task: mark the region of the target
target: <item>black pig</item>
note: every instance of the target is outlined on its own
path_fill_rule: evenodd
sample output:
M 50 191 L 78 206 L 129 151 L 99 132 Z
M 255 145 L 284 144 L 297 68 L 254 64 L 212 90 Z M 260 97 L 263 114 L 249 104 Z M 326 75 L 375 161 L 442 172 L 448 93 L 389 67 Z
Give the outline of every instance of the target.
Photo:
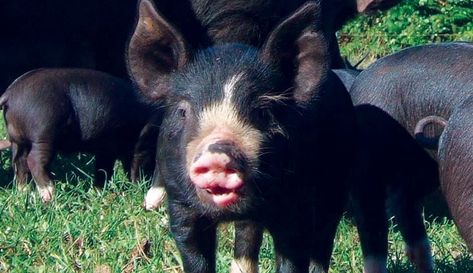
M 353 176 L 350 180 L 350 193 L 364 258 L 364 273 L 387 272 L 386 263 L 388 244 L 388 224 L 387 209 L 396 216 L 398 226 L 407 245 L 407 255 L 420 273 L 433 273 L 433 266 L 430 247 L 423 220 L 420 202 L 427 194 L 435 190 L 438 186 L 438 167 L 436 162 L 409 134 L 400 124 L 379 108 L 371 105 L 360 105 L 355 107 L 358 128 L 358 150 L 355 170 Z
M 450 211 L 463 239 L 466 241 L 469 250 L 473 252 L 473 208 L 472 204 L 473 196 L 473 148 L 472 144 L 473 134 L 473 97 L 470 97 L 454 110 L 440 139 L 438 156 L 439 160 L 441 184 L 441 188 L 447 200 Z
M 98 71 L 79 69 L 38 69 L 26 73 L 12 83 L 0 99 L 0 103 L 3 107 L 8 136 L 12 144 L 12 162 L 15 167 L 17 184 L 21 185 L 25 183 L 30 171 L 36 183 L 39 192 L 44 202 L 50 201 L 53 197 L 54 187 L 48 169 L 56 152 L 86 152 L 96 154 L 96 166 L 95 180 L 99 186 L 103 185 L 107 175 L 111 175 L 115 159 L 121 159 L 126 169 L 131 169 L 131 180 L 137 180 L 138 168 L 146 159 L 152 158 L 157 136 L 157 127 L 147 123 L 153 113 L 150 107 L 140 102 L 130 84 L 120 79 Z
M 183 259 L 185 272 L 215 272 L 216 225 L 222 221 L 250 219 L 268 229 L 274 239 L 279 272 L 309 272 L 326 272 L 328 267 L 336 228 L 343 211 L 347 195 L 345 182 L 354 153 L 354 143 L 349 136 L 354 134 L 355 123 L 351 101 L 343 85 L 330 70 L 330 55 L 327 38 L 320 26 L 317 3 L 306 4 L 275 28 L 261 49 L 241 44 L 222 44 L 192 53 L 184 38 L 148 1 L 142 0 L 139 10 L 139 20 L 129 45 L 128 60 L 131 74 L 143 93 L 154 99 L 163 98 L 167 107 L 158 142 L 158 173 L 166 188 L 172 232 Z
M 205 48 L 215 44 L 230 43 L 243 43 L 260 48 L 267 39 L 269 34 L 279 22 L 297 9 L 302 4 L 308 2 L 307 0 L 295 0 L 291 1 L 279 0 L 178 0 L 155 0 L 154 2 L 163 16 L 167 18 L 186 40 L 188 45 L 193 48 Z M 387 9 L 402 0 L 322 0 L 318 2 L 324 7 L 319 19 L 324 23 L 324 29 L 328 35 L 332 68 L 346 68 L 345 62 L 340 55 L 335 33 L 348 20 L 361 12 L 369 13 L 378 10 Z M 146 195 L 144 205 L 146 209 L 151 210 L 159 206 L 164 197 L 164 190 L 157 177 L 154 177 L 152 186 Z M 152 92 L 144 95 L 154 100 L 156 99 L 157 93 Z
M 355 105 L 367 104 L 378 107 L 392 117 L 406 130 L 420 142 L 424 148 L 428 148 L 431 156 L 436 160 L 436 141 L 446 123 L 440 120 L 448 119 L 453 109 L 469 96 L 473 87 L 473 80 L 469 72 L 473 67 L 473 45 L 466 43 L 446 43 L 413 47 L 380 59 L 359 74 L 350 90 L 350 94 Z M 426 237 L 419 232 L 415 232 L 414 226 L 412 232 L 417 233 L 415 241 L 404 234 L 409 230 L 403 232 L 411 259 L 421 272 L 431 272 L 430 247 Z M 404 179 L 415 182 L 418 187 L 416 191 L 419 198 L 438 186 L 439 180 L 436 176 L 438 171 L 432 170 L 424 176 L 433 178 L 429 180 L 407 175 Z M 411 214 L 416 216 L 412 222 L 417 225 L 417 230 L 425 229 L 420 223 L 420 213 L 417 205 L 411 201 Z M 421 167 L 430 162 L 424 160 L 412 165 Z M 408 222 L 409 217 L 398 217 L 400 221 Z M 393 207 L 398 211 L 400 203 L 394 203 Z M 405 188 L 404 195 L 413 189 Z M 392 153 L 397 151 L 389 150 L 389 158 Z M 398 179 L 398 183 L 402 183 L 402 179 Z M 426 127 L 434 124 L 430 129 Z M 434 118 L 428 118 L 434 114 Z M 418 191 L 423 188 L 423 192 Z
M 428 116 L 438 116 L 448 120 L 452 110 L 471 94 L 473 89 L 473 78 L 470 73 L 473 68 L 473 44 L 456 42 L 412 47 L 380 59 L 359 74 L 352 86 L 350 93 L 354 104 L 370 104 L 381 108 L 401 124 L 414 137 L 416 124 L 422 119 Z M 433 128 L 426 128 L 426 135 L 440 136 L 443 126 L 438 126 L 435 122 Z M 431 151 L 431 155 L 436 158 L 436 151 Z

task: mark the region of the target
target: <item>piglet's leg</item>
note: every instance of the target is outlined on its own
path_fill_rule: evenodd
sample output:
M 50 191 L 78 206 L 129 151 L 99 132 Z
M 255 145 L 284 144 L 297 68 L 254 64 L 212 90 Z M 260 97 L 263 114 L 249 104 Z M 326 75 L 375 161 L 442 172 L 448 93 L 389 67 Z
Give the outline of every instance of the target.
M 177 246 L 181 255 L 185 273 L 215 273 L 216 230 L 216 225 L 209 220 L 198 216 L 188 208 L 170 201 L 168 208 L 170 217 L 171 229 Z
M 302 225 L 297 224 L 298 220 L 297 217 L 292 217 L 289 221 L 279 222 L 274 225 L 268 226 L 268 230 L 271 234 L 273 238 L 276 257 L 276 273 L 304 273 L 308 272 L 310 261 L 310 237 L 307 233 L 307 229 Z
M 261 245 L 263 237 L 263 228 L 256 223 L 249 221 L 239 221 L 235 223 L 235 235 L 234 258 L 232 262 L 230 273 L 258 273 L 258 262 L 259 252 Z
M 344 209 L 343 206 L 343 202 L 337 204 L 326 202 L 327 207 L 320 207 L 324 209 L 318 210 L 318 213 L 312 216 L 313 220 L 314 226 L 311 232 L 313 239 L 311 243 L 312 252 L 310 259 L 310 264 L 309 273 L 316 273 L 329 272 L 330 261 L 332 254 L 334 241 L 338 225 L 342 217 Z
M 157 208 L 161 205 L 164 200 L 166 196 L 166 193 L 163 185 L 162 184 L 162 178 L 160 177 L 160 173 L 157 167 L 156 167 L 154 171 L 151 188 L 148 191 L 145 197 L 144 204 L 144 208 L 149 211 Z
M 406 254 L 411 262 L 416 268 L 417 272 L 422 273 L 430 273 L 434 272 L 433 267 L 434 269 L 431 250 L 422 215 L 420 206 L 413 201 L 411 203 L 412 198 L 406 197 L 399 201 L 399 206 L 395 212 L 399 228 L 406 244 Z
M 293 242 L 286 241 L 282 241 L 273 235 L 275 245 L 277 273 L 304 273 L 308 272 L 310 262 L 307 253 L 310 250 L 302 248 Z
M 26 148 L 15 143 L 12 143 L 12 160 L 14 168 L 15 174 L 15 179 L 17 186 L 18 190 L 23 190 L 25 187 L 29 179 L 29 172 L 27 162 L 27 156 L 28 154 Z
M 104 187 L 106 179 L 110 179 L 110 178 L 113 174 L 113 169 L 115 161 L 115 157 L 111 156 L 111 154 L 106 152 L 101 152 L 96 154 L 95 161 L 95 186 L 99 187 L 100 188 Z
M 386 211 L 386 190 L 383 181 L 372 178 L 373 174 L 368 177 L 364 176 L 353 178 L 354 184 L 351 190 L 351 195 L 356 224 L 361 244 L 364 261 L 363 273 L 387 273 L 387 268 L 386 263 L 388 252 L 388 221 Z
M 42 143 L 32 142 L 31 149 L 27 157 L 27 163 L 28 167 L 31 172 L 42 200 L 46 203 L 51 201 L 53 197 L 54 191 L 54 186 L 48 171 L 50 163 L 52 156 L 52 145 L 49 143 L 40 142 Z

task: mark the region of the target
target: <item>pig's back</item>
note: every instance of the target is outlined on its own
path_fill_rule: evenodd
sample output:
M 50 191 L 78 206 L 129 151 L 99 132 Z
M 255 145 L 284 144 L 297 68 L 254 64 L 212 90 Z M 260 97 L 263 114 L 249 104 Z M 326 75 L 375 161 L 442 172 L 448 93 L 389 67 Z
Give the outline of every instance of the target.
M 104 73 L 90 70 L 78 69 L 64 75 L 64 80 L 69 82 L 66 91 L 75 113 L 75 118 L 79 125 L 81 130 L 81 137 L 85 141 L 98 137 L 98 133 L 105 133 L 115 137 L 117 133 L 125 135 L 126 130 L 132 130 L 131 126 L 136 123 L 140 123 L 140 106 L 137 102 L 137 97 L 131 85 L 125 81 Z
M 56 132 L 61 129 L 73 131 L 73 138 L 85 142 L 107 137 L 103 135 L 116 136 L 123 128 L 129 126 L 136 110 L 136 97 L 130 85 L 122 80 L 101 72 L 83 69 L 38 69 L 25 74 L 15 81 L 7 90 L 9 114 L 15 116 L 15 120 L 21 121 L 18 125 L 27 134 L 39 134 L 46 131 Z M 28 139 L 36 136 L 27 136 Z
M 453 108 L 473 93 L 473 45 L 466 43 L 443 43 L 445 44 L 428 45 L 409 48 L 383 58 L 379 60 L 362 72 L 356 79 L 350 92 L 355 105 L 364 104 L 369 104 L 377 106 L 388 113 L 399 122 L 412 134 L 418 121 L 428 115 L 437 115 L 448 119 Z

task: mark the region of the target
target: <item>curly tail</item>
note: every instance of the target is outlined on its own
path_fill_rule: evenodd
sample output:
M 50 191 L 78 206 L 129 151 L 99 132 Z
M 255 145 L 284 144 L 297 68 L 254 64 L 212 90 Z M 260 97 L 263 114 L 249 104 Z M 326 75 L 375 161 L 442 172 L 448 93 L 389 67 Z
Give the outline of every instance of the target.
M 425 136 L 424 131 L 425 127 L 429 125 L 430 124 L 437 124 L 443 127 L 444 127 L 448 124 L 447 120 L 442 117 L 438 116 L 427 116 L 419 121 L 416 125 L 414 135 L 415 133 L 415 139 L 424 147 L 428 149 L 435 150 L 437 150 L 440 136 L 430 137 Z

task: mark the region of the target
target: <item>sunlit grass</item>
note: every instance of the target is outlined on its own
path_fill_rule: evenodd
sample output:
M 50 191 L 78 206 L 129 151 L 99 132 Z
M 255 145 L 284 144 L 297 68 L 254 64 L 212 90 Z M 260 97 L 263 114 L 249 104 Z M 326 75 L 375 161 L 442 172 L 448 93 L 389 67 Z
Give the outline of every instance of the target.
M 122 272 L 128 265 L 128 269 L 133 268 L 138 272 L 181 272 L 180 259 L 168 228 L 168 219 L 164 207 L 154 212 L 145 212 L 141 207 L 148 181 L 137 184 L 129 183 L 123 174 L 118 173 L 103 191 L 95 189 L 92 185 L 92 180 L 74 179 L 57 183 L 56 199 L 49 205 L 42 204 L 36 192 L 32 190 L 19 191 L 9 186 L 0 188 L 0 272 Z M 428 222 L 428 232 L 431 239 L 438 272 L 473 272 L 471 258 L 464 244 L 459 237 L 451 220 L 442 219 Z M 344 218 L 337 234 L 332 264 L 331 272 L 361 272 L 362 262 L 358 236 L 350 219 Z M 403 253 L 403 244 L 399 233 L 395 231 L 395 226 L 391 225 L 389 266 L 393 272 L 415 272 L 409 264 Z M 233 227 L 228 224 L 221 226 L 219 249 L 217 264 L 219 272 L 227 272 L 232 257 L 233 235 Z M 274 272 L 274 266 L 271 239 L 266 234 L 261 253 L 260 266 L 262 272 Z M 151 241 L 150 253 L 136 257 L 132 255 L 133 250 L 145 241 Z

